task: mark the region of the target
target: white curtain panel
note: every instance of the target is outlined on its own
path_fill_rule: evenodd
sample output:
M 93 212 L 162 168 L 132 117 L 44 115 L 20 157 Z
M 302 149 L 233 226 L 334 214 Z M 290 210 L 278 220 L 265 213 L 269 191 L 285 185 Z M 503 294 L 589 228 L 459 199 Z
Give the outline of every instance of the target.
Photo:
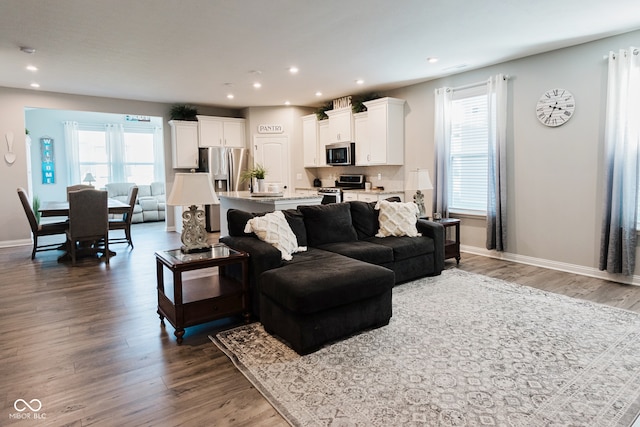
M 122 124 L 105 124 L 105 131 L 106 145 L 110 162 L 110 176 L 107 182 L 127 182 L 124 164 L 124 130 Z
M 504 252 L 506 241 L 507 223 L 506 225 L 507 209 L 507 169 L 506 146 L 507 111 L 507 90 L 508 84 L 507 77 L 501 74 L 497 74 L 489 79 L 487 86 L 489 123 L 488 152 L 488 174 L 486 230 L 486 248 Z
M 154 127 L 153 132 L 154 161 L 154 181 L 159 182 L 165 182 L 164 165 L 164 153 L 163 132 L 161 127 Z
M 82 184 L 81 180 L 79 164 L 79 147 L 78 122 L 68 121 L 63 122 L 65 139 L 65 150 L 67 162 L 67 185 Z
M 433 193 L 433 213 L 441 213 L 443 218 L 448 217 L 448 186 L 449 154 L 451 134 L 452 99 L 453 91 L 451 88 L 444 87 L 435 90 L 435 117 L 434 130 L 435 155 Z
M 604 206 L 599 269 L 612 273 L 620 273 L 627 276 L 633 275 L 635 269 L 636 235 L 638 208 L 638 181 L 640 177 L 640 68 L 639 49 L 633 47 L 609 53 L 606 114 L 604 142 L 605 148 Z

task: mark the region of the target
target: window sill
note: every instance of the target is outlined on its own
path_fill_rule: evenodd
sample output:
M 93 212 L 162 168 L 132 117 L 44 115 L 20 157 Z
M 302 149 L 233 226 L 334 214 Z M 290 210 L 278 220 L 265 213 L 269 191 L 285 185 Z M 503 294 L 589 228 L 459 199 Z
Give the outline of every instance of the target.
M 458 218 L 483 219 L 486 219 L 487 216 L 485 212 L 480 211 L 468 210 L 461 210 L 457 209 L 459 210 L 449 210 L 450 217 L 451 216 Z

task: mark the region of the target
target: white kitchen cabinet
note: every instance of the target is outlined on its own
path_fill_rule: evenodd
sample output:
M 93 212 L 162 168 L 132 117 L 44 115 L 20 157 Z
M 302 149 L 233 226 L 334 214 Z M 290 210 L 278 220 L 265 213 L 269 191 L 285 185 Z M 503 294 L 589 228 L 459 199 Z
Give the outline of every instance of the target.
M 354 192 L 349 192 L 345 191 L 344 193 L 343 191 L 343 201 L 347 202 L 348 201 L 354 201 L 358 200 L 358 197 L 356 193 Z
M 228 147 L 238 147 L 242 148 L 246 147 L 245 136 L 245 119 L 208 116 L 204 116 L 198 115 L 198 125 L 199 147 L 223 146 Z
M 326 161 L 326 147 L 329 143 L 329 124 L 328 120 L 323 120 L 318 123 L 319 153 L 319 161 L 318 166 L 327 166 Z
M 313 196 L 317 196 L 317 190 L 303 189 L 296 189 L 295 192 L 296 195 Z
M 329 139 L 328 143 L 349 142 L 353 142 L 353 128 L 354 126 L 351 106 L 343 108 L 325 111 L 329 118 Z
M 361 193 L 357 193 L 357 200 L 367 202 L 375 202 L 379 201 L 384 200 L 391 197 L 399 197 L 401 201 L 404 195 L 401 193 L 387 193 L 383 194 L 375 193 L 365 193 L 359 192 Z
M 173 169 L 185 169 L 198 168 L 198 123 L 194 121 L 181 121 L 173 120 L 168 122 L 171 128 L 172 165 Z
M 368 112 L 361 112 L 353 115 L 354 119 L 354 138 L 356 154 L 355 155 L 355 165 L 369 165 L 369 143 L 368 120 Z
M 367 126 L 368 154 L 361 154 L 366 156 L 366 163 L 363 158 L 363 165 L 404 165 L 404 100 L 386 97 L 362 103 L 367 107 Z
M 320 166 L 320 158 L 319 140 L 317 118 L 315 114 L 304 116 L 302 118 L 303 145 L 304 167 L 315 167 Z

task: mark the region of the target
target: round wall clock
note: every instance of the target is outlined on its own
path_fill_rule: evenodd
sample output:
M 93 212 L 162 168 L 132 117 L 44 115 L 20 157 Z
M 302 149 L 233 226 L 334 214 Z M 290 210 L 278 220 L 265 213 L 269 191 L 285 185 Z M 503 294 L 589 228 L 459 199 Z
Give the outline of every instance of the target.
M 573 95 L 568 90 L 557 88 L 546 91 L 540 98 L 536 106 L 536 114 L 540 122 L 546 126 L 555 127 L 559 126 L 567 122 L 573 115 L 575 107 L 575 103 Z

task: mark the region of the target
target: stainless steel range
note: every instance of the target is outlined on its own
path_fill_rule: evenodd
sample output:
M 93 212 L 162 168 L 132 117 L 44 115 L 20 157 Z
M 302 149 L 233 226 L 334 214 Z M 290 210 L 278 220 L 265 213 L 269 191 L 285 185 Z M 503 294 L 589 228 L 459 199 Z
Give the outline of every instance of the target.
M 342 188 L 359 189 L 365 189 L 365 180 L 364 175 L 339 175 L 338 179 L 335 187 L 323 187 L 318 189 L 318 195 L 324 196 L 323 197 L 321 204 L 338 203 L 343 201 L 342 192 Z

